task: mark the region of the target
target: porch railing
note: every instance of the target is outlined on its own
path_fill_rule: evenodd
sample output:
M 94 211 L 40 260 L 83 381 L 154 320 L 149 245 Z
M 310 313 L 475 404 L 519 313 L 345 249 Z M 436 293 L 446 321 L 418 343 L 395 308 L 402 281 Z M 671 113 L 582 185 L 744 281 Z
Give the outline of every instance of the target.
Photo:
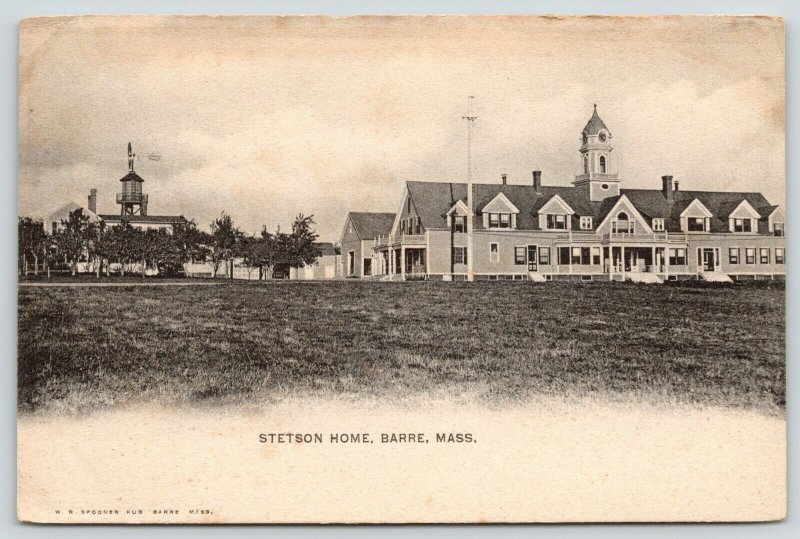
M 426 236 L 423 234 L 400 234 L 402 235 L 390 236 L 380 236 L 375 239 L 374 244 L 375 248 L 387 247 L 403 245 L 426 245 Z
M 667 242 L 667 232 L 644 233 L 612 232 L 605 234 L 602 238 L 606 241 L 612 241 L 616 243 L 624 243 L 628 242 L 632 243 L 653 242 Z

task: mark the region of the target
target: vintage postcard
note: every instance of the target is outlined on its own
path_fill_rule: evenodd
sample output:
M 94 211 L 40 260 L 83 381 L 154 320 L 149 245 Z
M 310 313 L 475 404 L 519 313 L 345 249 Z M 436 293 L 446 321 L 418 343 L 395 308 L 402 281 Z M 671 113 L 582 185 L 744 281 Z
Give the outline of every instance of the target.
M 381 523 L 760 521 L 783 519 L 786 512 L 784 24 L 772 17 L 540 17 L 524 16 L 261 17 L 104 16 L 27 19 L 21 22 L 19 68 L 18 519 L 46 523 Z

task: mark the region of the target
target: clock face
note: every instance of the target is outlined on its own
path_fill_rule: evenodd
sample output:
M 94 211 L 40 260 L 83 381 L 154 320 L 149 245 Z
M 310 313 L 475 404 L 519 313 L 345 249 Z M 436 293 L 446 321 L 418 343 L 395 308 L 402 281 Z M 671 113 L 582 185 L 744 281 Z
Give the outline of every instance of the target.
M 605 142 L 607 137 L 606 136 L 605 132 L 601 132 L 600 131 L 599 138 L 601 142 Z

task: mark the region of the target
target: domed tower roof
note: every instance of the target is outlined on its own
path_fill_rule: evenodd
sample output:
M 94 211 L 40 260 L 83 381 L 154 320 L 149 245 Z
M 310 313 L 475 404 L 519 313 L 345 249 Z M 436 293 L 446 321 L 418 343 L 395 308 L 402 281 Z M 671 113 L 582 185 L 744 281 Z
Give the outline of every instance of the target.
M 593 113 L 582 132 L 584 134 L 588 136 L 596 135 L 602 130 L 609 131 L 607 127 L 603 121 L 599 116 L 597 112 L 597 107 L 595 103 Z

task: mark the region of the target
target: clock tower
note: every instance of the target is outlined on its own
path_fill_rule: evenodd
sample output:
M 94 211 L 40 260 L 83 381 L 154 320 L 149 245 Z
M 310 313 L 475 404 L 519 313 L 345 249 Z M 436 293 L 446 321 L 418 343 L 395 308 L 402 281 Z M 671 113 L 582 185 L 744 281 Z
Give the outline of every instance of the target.
M 618 174 L 612 172 L 610 155 L 613 149 L 610 142 L 611 135 L 603 120 L 598 116 L 596 104 L 593 113 L 582 132 L 580 152 L 582 164 L 582 172 L 576 176 L 573 185 L 583 191 L 586 197 L 592 201 L 600 201 L 606 198 L 619 195 L 620 188 Z

